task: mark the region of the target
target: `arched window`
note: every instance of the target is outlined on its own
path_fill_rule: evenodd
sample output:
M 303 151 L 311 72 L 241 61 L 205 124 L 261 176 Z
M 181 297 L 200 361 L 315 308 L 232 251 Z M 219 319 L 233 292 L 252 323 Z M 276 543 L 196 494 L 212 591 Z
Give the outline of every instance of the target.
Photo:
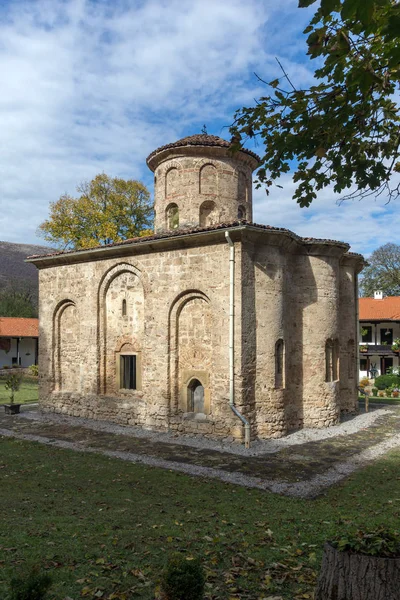
M 350 379 L 354 379 L 355 375 L 356 364 L 354 363 L 356 362 L 355 355 L 355 344 L 354 340 L 349 340 L 348 343 L 348 378 Z
M 333 381 L 333 342 L 330 338 L 326 341 L 325 350 L 325 365 L 326 369 L 325 382 L 329 382 Z
M 126 299 L 123 299 L 122 302 L 122 315 L 125 316 L 126 316 L 127 312 L 127 306 Z
M 199 220 L 200 226 L 205 227 L 212 225 L 217 222 L 216 206 L 215 202 L 211 201 L 206 201 L 201 204 L 199 214 Z
M 189 384 L 188 389 L 188 412 L 192 412 L 196 414 L 204 413 L 204 388 L 200 381 L 194 378 Z
M 325 362 L 326 370 L 325 381 L 330 382 L 338 380 L 338 369 L 339 349 L 339 345 L 338 340 L 327 339 L 325 349 Z
M 179 209 L 177 205 L 178 204 L 173 203 L 167 206 L 166 213 L 167 229 L 169 230 L 178 229 L 179 227 Z
M 244 206 L 242 205 L 241 204 L 238 208 L 238 218 L 239 220 L 246 219 L 246 210 Z
M 279 389 L 284 388 L 285 380 L 284 382 L 285 358 L 284 343 L 283 339 L 279 339 L 275 345 L 275 388 Z

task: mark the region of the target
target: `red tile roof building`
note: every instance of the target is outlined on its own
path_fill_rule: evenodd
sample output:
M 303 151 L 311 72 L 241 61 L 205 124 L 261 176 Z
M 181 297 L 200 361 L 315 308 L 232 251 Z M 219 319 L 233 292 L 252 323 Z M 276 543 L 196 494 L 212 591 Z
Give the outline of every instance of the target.
M 39 320 L 34 318 L 22 318 L 4 317 L 0 317 L 0 337 L 39 337 Z
M 369 298 L 359 298 L 359 319 L 367 321 L 383 320 L 387 321 L 396 320 L 400 320 L 400 297 L 392 297 L 385 297 L 381 299 Z

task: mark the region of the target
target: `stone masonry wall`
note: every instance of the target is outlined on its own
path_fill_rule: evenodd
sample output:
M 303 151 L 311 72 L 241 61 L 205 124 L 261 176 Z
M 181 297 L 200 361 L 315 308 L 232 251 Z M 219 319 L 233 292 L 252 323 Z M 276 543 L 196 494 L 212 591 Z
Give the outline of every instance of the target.
M 195 148 L 196 158 L 190 154 L 194 151 L 190 148 L 180 148 L 173 151 L 155 170 L 155 231 L 167 230 L 175 226 L 169 223 L 169 211 L 171 207 L 177 207 L 179 212 L 179 228 L 190 228 L 199 226 L 208 226 L 219 223 L 235 221 L 239 218 L 252 220 L 252 165 L 241 152 L 233 157 L 222 148 L 212 149 Z M 203 149 L 205 156 L 201 156 Z M 177 228 L 178 222 L 174 221 Z
M 93 261 L 47 268 L 40 271 L 40 401 L 43 410 L 159 429 L 170 429 L 221 436 L 233 435 L 242 436 L 242 428 L 228 406 L 229 378 L 228 355 L 229 279 L 229 255 L 227 242 L 223 241 L 218 244 L 156 252 L 136 251 L 134 256 Z M 188 372 L 204 382 L 209 390 L 210 413 L 202 420 L 182 418 L 187 408 L 179 402 Z M 121 347 L 141 354 L 141 390 L 118 390 L 116 384 L 116 360 Z M 126 300 L 127 314 L 122 314 L 122 300 Z M 60 309 L 64 308 L 58 327 Z M 63 374 L 57 379 L 57 368 Z M 73 387 L 65 382 L 74 380 Z M 175 370 L 175 358 L 179 366 Z

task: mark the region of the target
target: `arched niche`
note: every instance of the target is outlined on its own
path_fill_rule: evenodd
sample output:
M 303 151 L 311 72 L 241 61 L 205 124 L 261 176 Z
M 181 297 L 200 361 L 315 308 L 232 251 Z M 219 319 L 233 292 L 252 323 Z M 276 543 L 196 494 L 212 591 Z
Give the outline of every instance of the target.
M 126 263 L 122 263 L 109 270 L 104 276 L 100 284 L 98 294 L 98 334 L 99 342 L 98 346 L 99 382 L 98 389 L 100 394 L 118 395 L 120 387 L 119 382 L 121 345 L 129 346 L 131 352 L 142 352 L 145 322 L 144 312 L 145 308 L 144 304 L 145 294 L 141 271 L 135 267 Z
M 208 200 L 202 203 L 199 210 L 199 223 L 201 227 L 207 227 L 219 222 L 218 219 L 217 207 L 214 201 Z
M 243 171 L 239 170 L 238 175 L 238 192 L 237 197 L 239 201 L 244 204 L 247 204 L 249 199 L 249 179 Z
M 180 194 L 180 173 L 178 168 L 173 166 L 166 171 L 165 178 L 165 196 L 166 198 L 175 196 Z
M 199 190 L 200 194 L 207 195 L 212 195 L 216 196 L 218 193 L 218 173 L 217 168 L 212 164 L 208 163 L 203 165 L 200 169 L 199 174 Z
M 210 375 L 212 367 L 212 330 L 213 332 L 211 305 L 208 296 L 199 290 L 187 290 L 177 297 L 171 307 L 169 315 L 169 355 L 168 384 L 170 396 L 170 410 L 173 415 L 180 411 L 188 413 L 188 391 L 191 380 L 197 379 L 204 388 L 204 414 L 209 414 L 211 410 Z
M 82 357 L 80 353 L 80 320 L 75 301 L 69 299 L 65 299 L 58 304 L 54 312 L 53 319 L 53 369 L 54 391 L 61 392 L 69 392 L 73 393 L 80 391 L 80 366 L 82 361 Z

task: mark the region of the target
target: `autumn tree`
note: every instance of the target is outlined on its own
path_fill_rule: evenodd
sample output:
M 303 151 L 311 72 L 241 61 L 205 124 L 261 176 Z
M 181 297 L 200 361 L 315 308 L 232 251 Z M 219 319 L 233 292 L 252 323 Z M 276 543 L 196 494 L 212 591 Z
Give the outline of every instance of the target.
M 98 175 L 91 181 L 80 184 L 77 188 L 80 197 L 72 197 L 67 194 L 61 196 L 60 199 L 50 204 L 50 217 L 39 226 L 38 234 L 53 245 L 67 249 L 88 248 L 124 240 L 130 238 L 151 233 L 153 210 L 148 189 L 141 183 L 134 180 L 125 180 L 121 178 L 112 178 L 103 173 Z
M 302 89 L 293 84 L 291 76 L 281 67 L 280 77 L 265 83 L 268 92 L 254 106 L 238 110 L 231 131 L 234 143 L 233 148 L 239 149 L 248 138 L 258 138 L 265 147 L 261 168 L 258 172 L 258 186 L 265 185 L 268 194 L 270 188 L 282 175 L 293 170 L 293 180 L 297 185 L 293 198 L 302 206 L 309 206 L 319 191 L 329 186 L 337 193 L 345 192 L 347 197 L 361 197 L 384 194 L 390 199 L 400 194 L 400 186 L 392 176 L 395 171 L 400 172 L 400 113 L 395 94 L 399 90 L 400 76 L 400 2 L 393 0 L 322 0 L 305 33 L 307 35 L 308 56 L 316 62 L 315 85 Z M 299 0 L 299 8 L 315 4 L 317 0 Z
M 360 289 L 364 297 L 373 297 L 375 291 L 381 290 L 386 296 L 400 296 L 400 245 L 392 243 L 388 243 L 376 249 L 368 260 L 369 265 L 362 271 L 362 278 L 360 282 Z

